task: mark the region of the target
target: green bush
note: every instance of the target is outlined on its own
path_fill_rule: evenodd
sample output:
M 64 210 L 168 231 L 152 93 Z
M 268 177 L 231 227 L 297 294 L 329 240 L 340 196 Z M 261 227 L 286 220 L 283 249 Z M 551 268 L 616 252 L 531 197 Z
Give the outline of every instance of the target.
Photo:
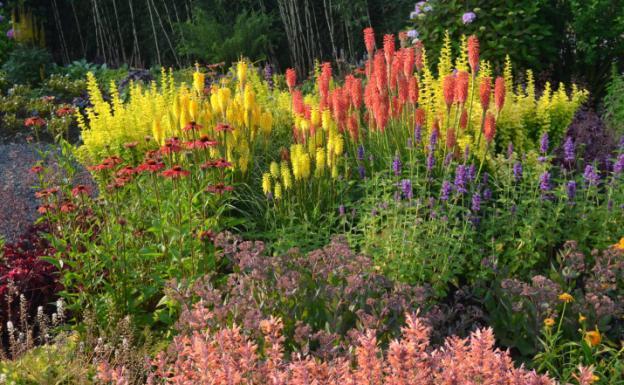
M 604 99 L 604 110 L 603 117 L 609 128 L 611 128 L 616 134 L 623 135 L 624 133 L 624 74 L 618 74 L 614 68 L 611 80 L 607 86 L 607 93 Z
M 17 84 L 24 84 L 37 85 L 44 80 L 50 68 L 52 60 L 51 56 L 47 50 L 40 48 L 23 45 L 18 47 L 11 52 L 6 62 L 3 64 L 2 69 L 6 74 L 7 79 L 12 83 Z

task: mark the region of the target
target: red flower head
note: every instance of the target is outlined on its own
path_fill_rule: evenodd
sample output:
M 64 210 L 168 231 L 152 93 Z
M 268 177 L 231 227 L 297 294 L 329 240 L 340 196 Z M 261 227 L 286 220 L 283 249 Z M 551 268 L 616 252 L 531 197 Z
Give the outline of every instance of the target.
M 361 79 L 353 77 L 350 83 L 349 89 L 349 93 L 351 98 L 351 102 L 352 106 L 356 109 L 360 108 L 362 104 L 362 100 L 363 96 L 362 91 L 362 83 Z
M 54 205 L 46 204 L 39 206 L 37 210 L 38 212 L 39 213 L 43 215 L 49 212 L 55 208 Z
M 463 104 L 466 102 L 468 94 L 469 78 L 469 74 L 465 71 L 458 71 L 457 75 L 455 91 L 455 101 L 461 104 Z
M 415 64 L 418 71 L 422 70 L 424 65 L 423 58 L 423 52 L 424 46 L 422 42 L 418 40 L 415 45 Z
M 136 171 L 140 172 L 144 172 L 146 171 L 152 173 L 156 172 L 160 170 L 165 167 L 164 163 L 158 161 L 154 159 L 147 159 L 143 164 L 139 165 L 136 169 Z
M 365 46 L 369 55 L 370 58 L 375 48 L 375 36 L 374 31 L 372 27 L 368 27 L 363 30 Z
M 56 114 L 58 117 L 62 117 L 71 115 L 75 113 L 75 109 L 71 107 L 67 106 L 63 107 L 61 107 L 56 110 Z
M 447 131 L 446 136 L 446 145 L 448 149 L 452 149 L 455 147 L 456 143 L 456 138 L 455 133 L 453 128 L 449 128 Z
M 76 206 L 74 203 L 67 201 L 60 206 L 60 211 L 64 213 L 68 213 L 72 212 L 76 210 Z
M 465 109 L 463 109 L 460 117 L 459 126 L 462 130 L 466 128 L 467 126 L 468 121 L 468 117 L 467 110 Z
M 283 146 L 280 150 L 280 159 L 283 161 L 290 161 L 290 154 L 288 149 L 284 147 Z
M 42 199 L 47 198 L 57 193 L 60 190 L 56 187 L 52 187 L 52 188 L 45 189 L 37 192 L 35 193 L 35 197 L 38 199 Z
M 190 121 L 184 128 L 183 126 L 183 130 L 187 132 L 192 131 L 200 130 L 202 127 L 202 126 L 193 121 Z
M 446 105 L 448 110 L 454 102 L 455 86 L 455 80 L 456 80 L 454 75 L 447 75 L 443 80 L 443 92 Z
M 405 31 L 400 31 L 398 36 L 400 41 L 403 42 L 407 41 L 408 37 L 407 32 Z
M 174 165 L 173 167 L 169 169 L 162 172 L 162 175 L 165 177 L 175 179 L 183 178 L 189 175 L 190 173 L 189 171 L 185 170 L 180 166 L 178 165 Z
M 288 88 L 292 91 L 296 84 L 297 78 L 296 71 L 291 68 L 287 68 L 286 71 L 285 75 L 286 81 Z
M 26 127 L 41 127 L 45 125 L 46 125 L 46 121 L 40 117 L 36 116 L 35 116 L 25 119 L 24 123 Z
M 478 72 L 479 60 L 479 42 L 478 38 L 474 35 L 473 35 L 468 38 L 467 46 L 469 63 L 472 71 L 473 76 Z
M 417 108 L 415 112 L 414 118 L 415 120 L 415 125 L 422 128 L 425 124 L 425 118 L 426 118 L 425 114 L 425 110 L 421 108 Z
M 30 168 L 30 172 L 34 174 L 38 174 L 42 172 L 44 169 L 41 165 L 37 165 Z
M 114 165 L 117 165 L 122 163 L 123 161 L 123 159 L 118 156 L 111 156 L 109 157 L 104 159 L 103 162 L 108 162 Z
M 488 143 L 490 143 L 494 138 L 496 131 L 496 123 L 494 115 L 490 113 L 488 113 L 485 120 L 484 129 L 484 135 Z
M 500 112 L 504 106 L 506 89 L 505 88 L 505 82 L 504 78 L 498 76 L 495 82 L 494 97 L 495 105 L 498 111 Z
M 207 192 L 217 194 L 222 194 L 226 192 L 233 191 L 233 187 L 232 186 L 228 186 L 223 183 L 218 183 L 214 185 L 210 185 L 204 190 Z
M 225 123 L 218 123 L 215 128 L 216 131 L 219 132 L 229 132 L 233 131 L 233 129 L 229 124 Z
M 481 82 L 480 87 L 480 97 L 481 105 L 484 111 L 488 109 L 490 101 L 491 87 L 491 78 L 489 77 L 484 77 Z
M 84 185 L 78 185 L 71 190 L 72 195 L 75 197 L 79 196 L 80 195 L 89 195 L 90 191 L 88 187 Z
M 91 171 L 101 171 L 113 169 L 115 165 L 111 160 L 105 159 L 100 164 L 93 166 L 86 167 Z
M 298 115 L 303 115 L 305 110 L 304 105 L 303 96 L 300 90 L 294 90 L 291 92 L 292 100 L 293 112 Z
M 378 51 L 374 57 L 374 65 L 373 78 L 375 79 L 375 83 L 378 92 L 382 92 L 386 91 L 387 86 L 388 78 L 384 56 L 382 52 Z

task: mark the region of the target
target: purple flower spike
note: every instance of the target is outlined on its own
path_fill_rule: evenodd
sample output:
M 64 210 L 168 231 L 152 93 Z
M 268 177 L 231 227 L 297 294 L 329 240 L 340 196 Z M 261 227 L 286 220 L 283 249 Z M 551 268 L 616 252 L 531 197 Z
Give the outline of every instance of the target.
M 596 186 L 598 183 L 600 178 L 595 169 L 592 165 L 587 165 L 584 172 L 583 176 L 588 186 Z
M 507 150 L 507 155 L 508 159 L 511 159 L 513 157 L 514 147 L 512 142 L 509 142 Z
M 564 161 L 570 163 L 574 161 L 575 159 L 575 148 L 574 143 L 571 137 L 567 137 L 563 147 L 564 153 Z
M 613 167 L 613 170 L 614 174 L 619 175 L 624 171 L 624 153 L 618 156 L 616 161 Z
M 540 139 L 540 152 L 545 155 L 546 154 L 548 153 L 549 145 L 549 137 L 547 132 L 544 132 Z
M 365 179 L 366 177 L 366 171 L 365 167 L 360 165 L 358 169 L 359 175 L 361 179 Z
M 570 180 L 572 181 L 568 181 L 566 188 L 568 198 L 570 201 L 574 200 L 574 199 L 576 195 L 577 185 L 576 181 Z
M 422 143 L 422 129 L 420 125 L 418 124 L 417 124 L 414 129 L 414 136 L 416 144 L 419 145 Z
M 449 181 L 445 180 L 442 184 L 442 186 L 440 196 L 440 200 L 443 201 L 447 201 L 449 198 L 451 190 L 451 185 Z
M 469 24 L 473 22 L 476 18 L 476 14 L 473 12 L 467 12 L 463 14 L 462 19 L 463 24 Z
M 429 148 L 430 151 L 435 151 L 437 145 L 437 141 L 439 133 L 437 129 L 435 130 L 433 130 L 430 137 Z
M 401 188 L 403 195 L 406 199 L 411 200 L 413 197 L 412 185 L 411 180 L 407 179 L 405 179 L 401 181 Z
M 468 143 L 465 147 L 464 152 L 464 162 L 467 162 L 468 158 L 469 160 L 470 152 L 470 147 Z
M 364 147 L 361 143 L 358 147 L 357 152 L 357 159 L 361 161 L 365 160 L 364 159 L 365 153 Z
M 550 191 L 551 187 L 550 182 L 550 172 L 546 171 L 542 174 L 541 174 L 539 179 L 540 183 L 540 189 L 542 192 L 546 192 Z
M 479 192 L 475 192 L 472 197 L 472 201 L 471 210 L 476 213 L 477 212 L 479 212 L 481 207 L 481 196 Z
M 513 167 L 513 173 L 515 181 L 517 182 L 521 180 L 523 175 L 523 170 L 522 163 L 518 161 L 518 162 L 515 163 Z
M 345 214 L 345 206 L 341 204 L 339 207 L 339 214 L 340 216 L 344 216 Z
M 426 167 L 428 172 L 430 172 L 433 168 L 435 164 L 435 159 L 434 154 L 433 152 L 429 152 L 426 162 Z
M 398 155 L 394 158 L 392 165 L 392 169 L 395 175 L 396 176 L 400 175 L 401 171 L 402 164 L 400 159 Z
M 454 184 L 455 189 L 459 194 L 463 194 L 467 192 L 466 185 L 466 169 L 464 165 L 458 165 L 456 170 L 456 174 Z

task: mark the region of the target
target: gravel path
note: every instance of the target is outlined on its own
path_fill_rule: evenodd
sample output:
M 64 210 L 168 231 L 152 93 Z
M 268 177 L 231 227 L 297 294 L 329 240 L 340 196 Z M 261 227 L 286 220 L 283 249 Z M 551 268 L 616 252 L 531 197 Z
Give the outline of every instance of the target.
M 38 203 L 34 196 L 33 186 L 37 183 L 37 177 L 28 170 L 40 159 L 37 150 L 37 145 L 22 143 L 18 144 L 0 144 L 0 235 L 7 241 L 13 241 L 32 224 L 38 216 L 37 209 Z M 77 177 L 77 183 L 92 184 L 88 172 L 82 168 Z M 51 159 L 49 164 L 53 166 L 55 161 Z

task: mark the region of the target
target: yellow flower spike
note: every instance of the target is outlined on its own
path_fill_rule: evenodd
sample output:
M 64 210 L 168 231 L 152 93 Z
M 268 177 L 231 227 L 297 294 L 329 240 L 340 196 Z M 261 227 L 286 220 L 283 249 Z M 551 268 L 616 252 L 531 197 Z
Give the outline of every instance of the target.
M 270 165 L 270 172 L 271 176 L 275 179 L 278 179 L 280 174 L 280 170 L 279 166 L 277 162 L 273 161 Z
M 156 142 L 160 144 L 163 144 L 164 136 L 162 126 L 160 120 L 161 119 L 155 118 L 153 122 L 152 123 L 152 134 Z
M 338 156 L 342 155 L 342 154 L 344 150 L 344 141 L 342 137 L 342 135 L 337 135 L 335 139 L 334 148 L 334 154 Z
M 288 162 L 284 161 L 282 161 L 281 166 L 281 174 L 282 182 L 284 186 L 285 189 L 288 190 L 292 187 L 292 178 Z
M 262 179 L 262 188 L 265 195 L 269 194 L 271 191 L 271 174 L 269 173 L 264 173 Z
M 555 325 L 556 321 L 552 318 L 549 317 L 544 320 L 544 325 L 549 328 Z
M 199 116 L 198 112 L 199 110 L 199 106 L 197 101 L 193 99 L 191 99 L 188 104 L 189 108 L 189 114 L 193 121 L 197 121 L 199 120 Z
M 331 118 L 331 112 L 327 109 L 325 110 L 323 110 L 321 117 L 322 124 L 322 128 L 326 131 L 330 129 L 332 121 Z
M 326 159 L 325 155 L 325 151 L 323 147 L 316 149 L 315 164 L 315 175 L 318 177 L 322 176 L 325 166 Z
M 219 108 L 222 113 L 228 109 L 228 106 L 230 102 L 231 94 L 231 90 L 228 88 L 220 88 L 218 91 L 217 96 L 218 94 L 218 100 Z
M 244 109 L 247 111 L 251 111 L 253 108 L 255 104 L 255 95 L 251 87 L 246 87 L 244 93 Z
M 222 113 L 220 106 L 218 93 L 217 92 L 213 92 L 210 97 L 210 103 L 213 111 L 218 114 Z
M 620 241 L 612 246 L 617 250 L 622 251 L 624 251 L 624 237 L 623 237 L 619 240 Z
M 199 71 L 198 64 L 196 64 L 196 70 L 193 74 L 193 88 L 199 95 L 203 94 L 204 87 L 205 83 L 205 74 Z
M 310 177 L 311 171 L 311 164 L 310 166 L 311 161 L 310 156 L 308 153 L 304 153 L 300 158 L 302 179 L 307 179 Z
M 336 180 L 338 178 L 339 174 L 337 165 L 334 163 L 332 166 L 331 171 L 331 175 L 332 179 Z
M 282 198 L 282 187 L 280 183 L 278 182 L 275 183 L 274 192 L 274 198 L 278 200 Z
M 312 109 L 310 117 L 311 124 L 315 127 L 319 127 L 321 124 L 321 114 L 320 114 L 318 109 L 314 108 L 315 109 Z
M 600 344 L 602 340 L 602 336 L 597 328 L 594 329 L 596 330 L 586 332 L 585 336 L 584 338 L 588 345 L 592 346 L 592 347 L 596 346 Z
M 568 293 L 563 293 L 558 296 L 559 300 L 565 303 L 570 303 L 574 301 L 574 300 L 573 296 Z
M 237 62 L 237 77 L 240 84 L 243 88 L 247 78 L 247 64 L 245 61 L 241 60 Z
M 581 323 L 585 322 L 587 318 L 584 315 L 580 314 L 579 315 L 578 322 Z

